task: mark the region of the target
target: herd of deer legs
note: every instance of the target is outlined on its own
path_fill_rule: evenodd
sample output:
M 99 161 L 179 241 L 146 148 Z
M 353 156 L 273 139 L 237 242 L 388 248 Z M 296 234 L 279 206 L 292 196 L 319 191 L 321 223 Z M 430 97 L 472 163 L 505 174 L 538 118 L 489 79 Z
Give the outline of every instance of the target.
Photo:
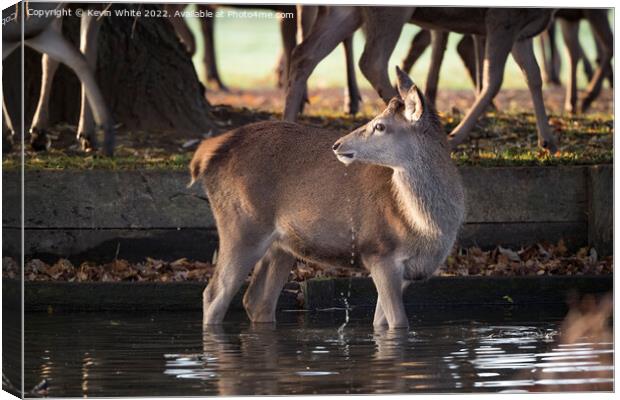
M 361 98 L 356 79 L 352 43 L 353 34 L 361 28 L 367 38 L 359 63 L 360 70 L 385 103 L 397 93 L 388 75 L 388 62 L 405 24 L 412 23 L 424 29 L 413 38 L 409 52 L 403 63 L 403 69 L 408 72 L 427 46 L 431 46 L 431 63 L 427 77 L 425 94 L 434 104 L 440 71 L 449 31 L 464 34 L 457 49 L 475 86 L 476 100 L 465 116 L 448 136 L 453 147 L 464 142 L 501 87 L 506 60 L 511 53 L 523 73 L 530 92 L 537 122 L 538 144 L 553 153 L 557 150 L 557 142 L 549 127 L 542 92 L 543 78 L 533 51 L 533 38 L 542 33 L 544 76 L 549 83 L 557 83 L 558 57 L 555 45 L 553 24 L 558 21 L 566 46 L 569 64 L 566 90 L 565 111 L 569 113 L 585 112 L 599 95 L 605 78 L 612 82 L 613 37 L 606 9 L 547 9 L 403 7 L 325 6 L 263 6 L 294 13 L 296 19 L 280 21 L 283 49 L 278 82 L 285 89 L 286 97 L 283 119 L 295 121 L 307 101 L 307 81 L 316 66 L 341 42 L 345 50 L 348 92 L 345 106 L 348 113 L 358 113 Z M 29 143 L 34 150 L 46 150 L 51 142 L 47 135 L 51 83 L 59 63 L 64 63 L 76 73 L 82 85 L 82 101 L 77 136 L 84 150 L 96 149 L 96 128 L 104 130 L 103 152 L 112 156 L 114 147 L 114 123 L 94 76 L 97 57 L 97 36 L 102 20 L 83 14 L 81 22 L 79 52 L 61 33 L 62 17 L 29 18 L 24 20 L 24 44 L 42 53 L 42 79 L 40 96 L 30 129 Z M 207 80 L 221 90 L 227 90 L 215 63 L 214 18 L 201 18 L 201 25 L 205 47 L 204 61 Z M 3 60 L 20 45 L 22 24 L 19 9 L 3 11 L 3 18 L 12 12 L 16 13 L 15 22 L 3 25 Z M 597 51 L 597 65 L 593 71 L 578 40 L 579 25 L 582 20 L 588 22 L 594 35 Z M 196 40 L 182 18 L 170 18 L 177 34 L 191 55 L 196 49 Z M 588 75 L 589 83 L 579 109 L 576 83 L 577 65 L 581 60 Z M 11 138 L 17 130 L 3 104 L 5 138 Z M 30 7 L 42 8 L 59 8 L 65 5 L 34 3 Z M 165 5 L 171 11 L 182 9 L 185 5 Z M 197 5 L 208 10 L 214 5 Z

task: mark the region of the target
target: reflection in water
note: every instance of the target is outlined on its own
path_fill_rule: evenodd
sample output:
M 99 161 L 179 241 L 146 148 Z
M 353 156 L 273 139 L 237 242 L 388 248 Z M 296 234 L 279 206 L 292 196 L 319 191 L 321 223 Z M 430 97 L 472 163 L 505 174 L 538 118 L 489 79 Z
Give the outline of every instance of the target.
M 479 312 L 474 320 L 461 318 L 464 312 L 440 310 L 417 311 L 410 322 L 412 330 L 372 330 L 372 310 L 352 309 L 313 313 L 281 313 L 279 324 L 250 324 L 242 314 L 232 316 L 224 326 L 201 331 L 201 313 L 161 313 L 150 316 L 131 314 L 26 314 L 26 387 L 31 387 L 43 379 L 49 380 L 49 396 L 129 396 L 238 395 L 360 393 L 544 391 L 547 387 L 556 390 L 585 390 L 583 384 L 597 384 L 592 390 L 611 390 L 613 367 L 613 341 L 584 331 L 570 343 L 564 342 L 559 335 L 564 309 L 542 315 Z M 343 326 L 348 313 L 349 322 Z

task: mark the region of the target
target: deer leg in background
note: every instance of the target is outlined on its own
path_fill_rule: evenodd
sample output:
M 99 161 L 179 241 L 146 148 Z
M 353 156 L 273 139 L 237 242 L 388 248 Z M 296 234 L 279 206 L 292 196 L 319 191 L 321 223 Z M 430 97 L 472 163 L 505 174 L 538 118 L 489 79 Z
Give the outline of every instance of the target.
M 599 96 L 603 82 L 611 68 L 611 60 L 613 52 L 613 36 L 607 15 L 607 10 L 602 9 L 587 10 L 587 18 L 594 34 L 595 40 L 601 45 L 600 62 L 586 90 L 586 95 L 581 106 L 581 111 L 586 112 L 594 100 Z
M 362 99 L 356 77 L 353 47 L 353 36 L 350 36 L 343 41 L 345 56 L 347 79 L 347 96 L 345 96 L 345 112 L 351 115 L 358 114 L 360 103 Z
M 408 21 L 416 8 L 404 8 L 382 7 L 375 10 L 364 10 L 365 14 L 365 20 L 366 42 L 364 50 L 360 59 L 359 64 L 361 71 L 371 84 L 378 94 L 387 104 L 391 98 L 399 94 L 390 82 L 388 71 L 388 62 L 402 31 L 404 24 Z M 385 23 L 385 21 L 390 21 L 390 23 Z
M 297 17 L 292 19 L 286 18 L 280 18 L 279 22 L 280 26 L 280 30 L 283 47 L 283 51 L 278 64 L 277 73 L 277 86 L 280 88 L 284 87 L 288 79 L 290 64 L 291 53 L 296 45 L 297 29 Z
M 44 151 L 48 149 L 52 142 L 46 133 L 49 127 L 49 103 L 51 96 L 51 91 L 53 80 L 59 64 L 59 62 L 43 53 L 41 61 L 42 69 L 41 88 L 37 105 L 33 118 L 29 132 L 30 136 L 29 142 L 32 149 L 36 151 Z M 62 29 L 62 18 L 56 18 L 50 25 L 50 29 L 54 29 L 61 34 Z
M 604 49 L 601 43 L 597 40 L 595 40 L 596 49 L 597 53 L 596 61 L 599 66 L 601 62 L 601 54 L 603 54 L 604 50 Z M 611 59 L 608 68 L 608 72 L 606 76 L 608 83 L 609 87 L 613 89 L 613 69 L 611 66 Z M 591 75 L 588 75 L 588 81 L 590 81 L 594 72 L 590 66 L 591 71 Z M 585 63 L 584 65 L 584 69 L 586 67 Z
M 90 16 L 85 13 L 81 16 L 80 39 L 80 49 L 86 60 L 91 71 L 96 71 L 97 63 L 97 42 L 99 30 L 103 20 L 93 16 Z M 86 91 L 84 85 L 81 86 L 81 103 L 80 114 L 77 132 L 77 138 L 81 145 L 83 150 L 89 150 L 97 147 L 96 134 L 96 127 L 91 108 L 88 103 Z
M 275 315 L 278 300 L 284 286 L 288 280 L 289 275 L 295 264 L 295 257 L 277 248 L 272 248 L 267 253 L 256 265 L 253 272 L 250 284 L 243 297 L 243 304 L 247 314 L 252 322 L 275 322 Z
M 581 55 L 582 55 L 578 37 L 579 31 L 579 22 L 560 19 L 560 25 L 566 48 L 567 56 L 569 61 L 568 80 L 567 78 L 564 110 L 569 113 L 573 114 L 577 112 L 577 103 L 578 99 L 577 88 L 577 64 Z
M 459 144 L 464 142 L 475 125 L 478 119 L 485 111 L 499 90 L 502 83 L 505 65 L 516 35 L 514 31 L 500 28 L 490 32 L 486 40 L 485 53 L 482 82 L 482 90 L 478 95 L 474 104 L 460 123 L 450 134 L 450 143 L 453 148 Z M 476 48 L 480 46 L 480 37 L 476 37 Z
M 474 54 L 476 62 L 476 70 L 475 79 L 476 93 L 479 94 L 481 93 L 483 85 L 484 74 L 485 42 L 485 37 L 478 35 L 472 35 L 473 42 L 474 48 Z
M 431 62 L 427 77 L 425 95 L 433 107 L 435 107 L 437 90 L 440 72 L 441 67 L 447 44 L 448 36 L 448 32 L 433 30 L 431 32 L 431 43 L 432 47 Z
M 322 60 L 340 43 L 350 36 L 359 27 L 361 22 L 356 7 L 321 7 L 316 21 L 309 36 L 295 48 L 292 54 L 283 120 L 295 121 L 298 114 L 303 109 L 305 90 L 308 78 L 318 63 Z
M 180 12 L 184 10 L 186 6 L 185 4 L 166 4 L 163 6 L 165 11 L 166 9 L 171 17 L 169 19 L 176 33 L 180 40 L 184 45 L 188 53 L 193 56 L 195 54 L 196 48 L 195 38 L 193 34 L 190 30 L 187 24 L 182 16 L 175 16 L 176 11 Z
M 214 83 L 219 90 L 228 91 L 228 88 L 223 83 L 220 77 L 216 61 L 215 51 L 214 24 L 215 18 L 200 18 L 200 24 L 202 29 L 204 42 L 204 55 L 203 62 L 205 74 L 204 80 L 209 83 Z M 196 6 L 199 11 L 209 12 L 214 12 L 211 6 L 204 4 L 197 4 Z
M 472 35 L 463 35 L 463 36 L 457 45 L 457 51 L 470 77 L 475 89 L 477 85 L 476 75 L 477 75 L 476 65 L 477 63 L 476 58 L 476 54 L 474 46 L 474 40 Z
M 561 85 L 559 77 L 559 73 L 561 66 L 561 58 L 559 57 L 555 30 L 555 21 L 552 21 L 547 29 L 540 34 L 540 46 L 543 60 L 542 67 L 543 80 L 549 84 L 557 85 Z
M 30 136 L 29 142 L 32 149 L 36 151 L 45 151 L 50 147 L 51 141 L 47 134 L 47 130 L 49 127 L 49 102 L 51 95 L 51 89 L 54 77 L 60 63 L 46 54 L 42 54 L 42 75 L 41 90 L 37 106 L 29 132 Z
M 3 97 L 2 106 L 3 116 L 2 127 L 3 153 L 7 153 L 12 150 L 14 143 L 14 138 L 16 133 L 22 129 L 16 130 L 7 108 L 6 100 L 4 97 L 4 93 L 2 93 Z M 9 56 L 13 51 L 19 47 L 19 42 L 11 42 L 2 40 L 2 54 L 3 60 Z M 19 120 L 21 124 L 21 116 Z
M 112 119 L 97 83 L 95 79 L 93 71 L 89 68 L 87 61 L 79 51 L 73 47 L 71 43 L 60 34 L 52 29 L 48 29 L 35 37 L 26 40 L 25 44 L 42 53 L 46 53 L 51 57 L 65 64 L 74 71 L 85 89 L 88 102 L 93 111 L 95 120 L 103 128 L 105 136 L 104 147 L 104 152 L 108 155 L 113 155 L 114 139 L 114 129 Z
M 532 98 L 534 109 L 536 116 L 538 136 L 538 146 L 547 149 L 553 154 L 557 151 L 557 147 L 556 140 L 549 126 L 542 93 L 542 80 L 540 71 L 535 56 L 533 46 L 533 40 L 530 38 L 514 42 L 512 53 L 513 57 L 524 73 Z
M 409 74 L 413 66 L 422 55 L 426 49 L 431 43 L 431 34 L 429 30 L 425 29 L 420 29 L 413 38 L 407 55 L 403 61 L 401 69 L 405 72 Z
M 584 70 L 585 73 L 588 81 L 592 80 L 594 74 L 594 70 L 582 47 L 580 43 L 579 44 L 579 59 L 582 61 Z M 594 42 L 597 44 L 597 50 L 599 46 L 597 41 Z

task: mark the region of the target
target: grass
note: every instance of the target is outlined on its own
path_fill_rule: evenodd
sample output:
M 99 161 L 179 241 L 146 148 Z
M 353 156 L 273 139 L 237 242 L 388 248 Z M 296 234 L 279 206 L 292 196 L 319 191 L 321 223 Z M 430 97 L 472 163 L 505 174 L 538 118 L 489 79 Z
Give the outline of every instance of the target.
M 458 165 L 491 167 L 500 166 L 538 166 L 603 164 L 613 162 L 613 114 L 590 114 L 566 118 L 551 115 L 550 124 L 559 138 L 560 151 L 553 155 L 536 148 L 536 126 L 534 116 L 528 113 L 512 112 L 490 113 L 479 122 L 470 139 L 451 155 Z M 133 148 L 119 145 L 116 157 L 110 158 L 54 149 L 46 153 L 27 153 L 26 170 L 98 169 L 105 170 L 130 170 L 141 169 L 186 170 L 195 148 L 185 149 L 180 146 L 171 148 Z M 300 121 L 346 133 L 368 121 L 368 117 L 349 117 L 326 109 L 324 115 L 304 116 Z M 218 111 L 225 120 L 231 115 L 233 124 L 230 128 L 250 122 L 274 118 L 277 114 L 263 112 L 257 113 L 244 109 L 222 106 Z M 3 169 L 17 169 L 21 163 L 18 153 L 3 156 Z M 441 114 L 447 132 L 458 124 L 460 117 L 449 114 Z

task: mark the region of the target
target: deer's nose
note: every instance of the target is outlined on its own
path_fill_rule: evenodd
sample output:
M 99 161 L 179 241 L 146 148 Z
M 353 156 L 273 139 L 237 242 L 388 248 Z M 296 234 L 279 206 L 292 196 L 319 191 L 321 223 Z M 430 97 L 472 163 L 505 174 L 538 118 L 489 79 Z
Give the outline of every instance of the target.
M 338 140 L 337 143 L 336 141 L 332 147 L 333 151 L 336 151 L 340 146 L 341 144 Z

